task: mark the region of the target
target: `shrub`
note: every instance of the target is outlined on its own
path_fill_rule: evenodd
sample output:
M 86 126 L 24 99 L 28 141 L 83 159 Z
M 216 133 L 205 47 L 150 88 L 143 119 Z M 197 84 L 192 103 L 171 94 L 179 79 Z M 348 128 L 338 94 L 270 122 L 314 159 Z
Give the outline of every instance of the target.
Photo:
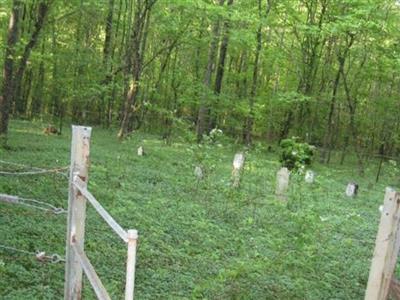
M 298 137 L 294 137 L 282 140 L 280 144 L 282 151 L 280 157 L 280 161 L 283 167 L 296 171 L 304 169 L 306 166 L 311 165 L 314 153 L 315 147 L 306 143 L 300 143 Z

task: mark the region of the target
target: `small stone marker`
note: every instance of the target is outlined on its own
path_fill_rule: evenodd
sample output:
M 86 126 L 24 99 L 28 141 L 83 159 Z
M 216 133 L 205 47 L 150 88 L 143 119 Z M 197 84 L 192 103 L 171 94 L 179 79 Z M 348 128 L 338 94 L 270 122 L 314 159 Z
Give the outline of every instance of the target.
M 276 196 L 281 200 L 287 200 L 287 192 L 289 185 L 289 178 L 290 174 L 289 170 L 285 167 L 282 167 L 277 173 L 277 177 Z
M 305 182 L 308 183 L 314 183 L 315 177 L 315 173 L 311 170 L 307 170 L 305 176 Z
M 358 184 L 354 182 L 349 182 L 351 183 L 348 183 L 346 190 L 346 195 L 349 197 L 353 197 L 357 196 L 359 186 L 358 185 Z
M 143 156 L 144 154 L 144 150 L 142 146 L 140 146 L 139 148 L 138 146 L 137 153 L 138 156 Z
M 234 187 L 238 187 L 240 184 L 240 177 L 242 169 L 243 169 L 245 158 L 243 153 L 236 153 L 234 157 L 233 163 L 232 176 L 232 186 Z
M 197 180 L 202 180 L 204 176 L 202 168 L 200 166 L 196 166 L 194 172 L 195 177 L 196 175 Z

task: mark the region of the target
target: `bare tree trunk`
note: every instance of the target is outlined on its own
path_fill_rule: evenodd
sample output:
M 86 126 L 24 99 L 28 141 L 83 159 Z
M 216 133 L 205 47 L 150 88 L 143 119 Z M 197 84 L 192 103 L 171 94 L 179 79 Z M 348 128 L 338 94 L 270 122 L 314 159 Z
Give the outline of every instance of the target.
M 5 57 L 3 73 L 3 87 L 2 96 L 0 96 L 0 144 L 6 144 L 7 133 L 8 131 L 9 115 L 10 105 L 13 100 L 13 73 L 14 67 L 15 47 L 18 40 L 18 34 L 19 18 L 21 3 L 22 2 L 18 0 L 14 0 L 12 6 L 11 14 L 9 22 L 7 42 L 7 46 L 5 50 Z
M 53 122 L 55 122 L 57 117 L 60 118 L 61 109 L 61 105 L 62 105 L 60 100 L 61 98 L 58 78 L 59 74 L 58 72 L 59 68 L 58 66 L 57 45 L 57 35 L 55 25 L 53 22 L 52 29 L 52 65 L 52 73 L 51 96 L 51 113 L 53 117 Z
M 249 112 L 245 122 L 244 138 L 244 142 L 248 145 L 252 145 L 252 134 L 254 122 L 254 102 L 257 90 L 259 67 L 260 54 L 262 46 L 262 25 L 261 21 L 262 13 L 262 9 L 261 0 L 258 0 L 258 9 L 260 21 L 257 31 L 256 36 L 257 43 L 254 61 L 253 74 L 252 84 L 250 93 L 249 104 Z M 272 6 L 272 0 L 268 0 L 267 3 L 266 18 L 271 10 Z
M 143 64 L 144 52 L 146 44 L 147 32 L 150 20 L 150 14 L 152 6 L 155 4 L 156 0 L 138 0 L 135 7 L 135 15 L 131 38 L 130 42 L 132 43 L 128 49 L 127 54 L 128 67 L 132 69 L 132 80 L 126 95 L 124 109 L 122 115 L 122 119 L 118 137 L 122 140 L 129 132 L 129 126 L 132 120 L 132 114 L 138 93 L 140 80 L 142 72 Z
M 214 90 L 215 94 L 218 96 L 220 95 L 222 87 L 222 83 L 225 69 L 225 63 L 227 52 L 229 41 L 229 32 L 230 24 L 229 20 L 225 20 L 222 31 L 223 35 L 219 50 L 219 55 L 218 62 L 216 68 L 216 74 Z M 210 115 L 209 130 L 214 129 L 217 125 L 217 118 L 216 113 L 211 111 Z M 233 4 L 233 0 L 228 0 L 227 5 L 229 8 Z
M 109 90 L 110 81 L 111 83 L 113 78 L 112 71 L 112 66 L 111 59 L 113 51 L 113 26 L 114 4 L 114 0 L 109 0 L 108 9 L 106 20 L 105 33 L 105 38 L 103 52 L 103 66 L 106 74 L 103 83 L 106 86 L 101 96 L 101 109 L 105 114 L 105 119 L 106 127 L 110 126 L 110 121 L 109 117 L 112 100 L 112 95 Z
M 342 53 L 339 53 L 338 56 L 339 67 L 336 75 L 333 87 L 331 102 L 328 118 L 327 127 L 327 132 L 325 136 L 324 141 L 323 151 L 321 159 L 322 162 L 326 161 L 326 154 L 328 153 L 328 149 L 332 150 L 333 146 L 333 133 L 332 135 L 333 127 L 333 116 L 336 104 L 337 93 L 339 85 L 340 77 L 344 74 L 344 68 L 346 60 L 348 53 L 354 42 L 354 38 L 352 35 L 347 42 L 345 48 Z M 342 77 L 345 82 L 343 75 Z
M 20 103 L 21 87 L 22 80 L 26 66 L 32 50 L 37 44 L 39 35 L 43 27 L 47 14 L 49 10 L 49 5 L 45 1 L 41 1 L 38 5 L 38 12 L 36 21 L 34 25 L 34 29 L 30 38 L 24 49 L 24 51 L 21 57 L 17 71 L 14 77 L 14 94 L 13 99 L 16 105 L 18 113 L 23 113 L 26 106 Z
M 109 67 L 109 63 L 111 55 L 112 49 L 112 45 L 113 25 L 114 1 L 115 0 L 109 0 L 108 9 L 106 20 L 105 34 L 105 38 L 103 52 L 103 66 L 104 64 L 106 70 L 108 71 Z
M 203 84 L 205 89 L 204 94 L 200 99 L 200 106 L 198 111 L 197 126 L 196 130 L 197 136 L 197 141 L 201 142 L 208 125 L 209 111 L 209 106 L 207 102 L 207 92 L 211 86 L 211 79 L 214 66 L 216 58 L 217 51 L 219 30 L 220 24 L 218 18 L 214 23 L 212 27 L 211 38 L 208 55 L 207 65 L 204 77 Z M 219 0 L 219 5 L 222 6 L 225 0 Z
M 245 123 L 244 140 L 247 145 L 251 145 L 252 141 L 252 131 L 254 120 L 254 98 L 256 93 L 258 77 L 259 58 L 261 50 L 262 42 L 261 32 L 262 28 L 261 19 L 261 0 L 258 0 L 258 7 L 260 22 L 257 30 L 256 37 L 257 43 L 254 61 L 253 74 L 252 84 L 250 93 L 249 102 L 249 113 L 246 119 Z
M 34 117 L 32 116 L 40 115 L 43 105 L 43 96 L 45 76 L 45 61 L 44 57 L 45 51 L 45 41 L 42 42 L 41 57 L 37 75 L 37 79 L 35 83 L 30 103 L 29 101 L 27 102 L 31 104 L 27 107 L 27 116 L 30 118 Z
M 349 112 L 350 116 L 349 127 L 351 133 L 354 141 L 355 150 L 357 157 L 360 176 L 364 174 L 364 164 L 358 139 L 358 132 L 355 121 L 355 117 L 357 105 L 357 103 L 356 99 L 353 100 L 350 93 L 350 89 L 348 85 L 347 80 L 346 73 L 345 75 L 343 68 L 341 71 L 343 80 L 345 93 L 346 95 Z
M 83 0 L 79 0 L 79 4 L 78 19 L 75 30 L 75 50 L 74 48 L 75 56 L 73 72 L 74 73 L 73 78 L 73 86 L 72 84 L 74 90 L 79 90 L 81 82 L 80 79 L 82 75 L 83 71 L 83 65 L 81 57 L 81 49 L 83 46 L 82 38 L 83 34 L 83 28 L 82 24 L 83 20 Z M 81 122 L 82 109 L 81 108 L 79 96 L 75 93 L 73 96 L 71 103 L 72 109 L 72 122 Z
M 339 61 L 339 68 L 336 74 L 336 76 L 333 85 L 332 95 L 330 103 L 330 107 L 328 116 L 327 127 L 327 132 L 325 136 L 323 147 L 322 155 L 321 158 L 321 162 L 325 162 L 328 153 L 332 138 L 333 120 L 334 113 L 336 105 L 337 93 L 338 90 L 341 73 L 341 69 L 342 69 L 344 65 L 345 59 L 340 58 Z

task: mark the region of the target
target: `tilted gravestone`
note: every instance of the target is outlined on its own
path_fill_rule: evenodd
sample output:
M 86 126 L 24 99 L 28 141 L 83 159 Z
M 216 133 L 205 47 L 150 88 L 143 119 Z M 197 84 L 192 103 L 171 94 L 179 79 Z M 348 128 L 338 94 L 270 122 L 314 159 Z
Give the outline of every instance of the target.
M 309 170 L 307 170 L 305 174 L 305 182 L 308 183 L 314 183 L 315 179 L 315 173 L 313 171 Z
M 289 178 L 290 174 L 289 170 L 285 167 L 282 167 L 277 173 L 277 179 L 276 192 L 276 196 L 281 200 L 287 200 L 287 193 L 289 186 Z
M 346 192 L 346 196 L 350 197 L 354 197 L 357 196 L 359 187 L 357 183 L 353 182 L 349 182 L 346 188 L 345 194 Z
M 234 187 L 238 187 L 240 184 L 240 178 L 242 170 L 244 165 L 245 157 L 243 153 L 236 153 L 234 157 L 233 163 L 232 176 L 232 186 Z

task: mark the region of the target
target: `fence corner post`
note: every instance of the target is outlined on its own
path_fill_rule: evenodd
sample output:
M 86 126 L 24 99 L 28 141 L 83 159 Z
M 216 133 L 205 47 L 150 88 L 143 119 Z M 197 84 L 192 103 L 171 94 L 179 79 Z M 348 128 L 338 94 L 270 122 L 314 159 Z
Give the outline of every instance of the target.
M 88 181 L 89 160 L 90 148 L 91 127 L 77 126 L 72 125 L 71 156 L 69 182 L 68 213 L 67 222 L 66 251 L 65 276 L 64 300 L 74 300 L 81 299 L 82 287 L 82 277 L 83 271 L 79 261 L 71 245 L 75 243 L 84 250 L 85 219 L 86 215 L 86 200 L 74 186 L 74 177 L 77 176 L 84 182 L 86 188 Z
M 136 250 L 137 244 L 138 234 L 137 230 L 128 230 L 128 239 L 127 244 L 128 248 L 127 253 L 126 279 L 125 296 L 125 300 L 133 300 L 134 298 L 135 273 L 136 257 Z
M 396 265 L 397 257 L 400 246 L 400 232 L 399 228 L 400 216 L 400 194 L 390 188 L 386 188 L 385 198 L 378 231 L 376 238 L 375 247 L 368 280 L 368 283 L 365 296 L 365 300 L 384 300 L 388 298 L 394 271 Z

